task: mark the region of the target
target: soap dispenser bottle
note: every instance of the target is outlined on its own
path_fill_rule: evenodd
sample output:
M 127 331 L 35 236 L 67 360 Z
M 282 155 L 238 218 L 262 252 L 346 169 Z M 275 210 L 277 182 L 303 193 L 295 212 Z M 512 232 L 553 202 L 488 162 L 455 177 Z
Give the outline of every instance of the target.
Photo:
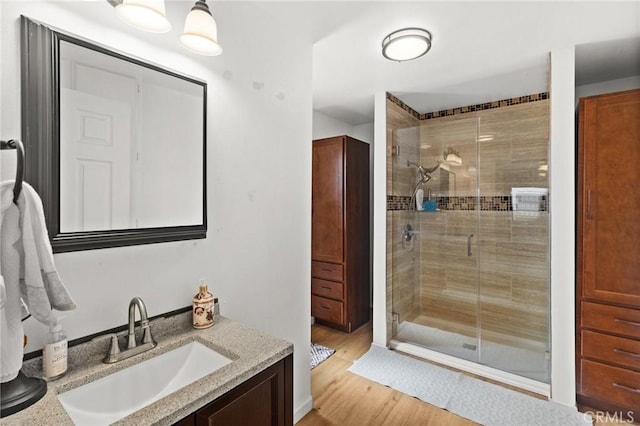
M 61 377 L 66 373 L 68 364 L 68 356 L 67 351 L 68 349 L 67 336 L 61 325 L 61 318 L 52 318 L 46 344 L 43 350 L 43 375 L 46 380 L 54 380 Z
M 214 298 L 212 294 L 208 292 L 207 285 L 205 285 L 204 280 L 200 280 L 199 291 L 193 298 L 192 316 L 193 318 L 193 328 L 200 329 L 207 328 L 213 325 L 213 318 Z

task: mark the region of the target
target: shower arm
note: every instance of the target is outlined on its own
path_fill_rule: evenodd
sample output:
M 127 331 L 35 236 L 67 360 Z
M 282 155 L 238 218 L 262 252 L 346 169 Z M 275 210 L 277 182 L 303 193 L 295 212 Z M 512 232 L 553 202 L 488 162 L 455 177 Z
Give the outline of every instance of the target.
M 436 165 L 429 169 L 426 169 L 418 163 L 410 161 L 407 161 L 407 167 L 413 166 L 417 168 L 419 173 L 420 173 L 420 177 L 413 190 L 410 201 L 410 206 L 415 206 L 415 197 L 418 190 L 421 186 L 431 180 L 432 178 L 430 174 L 437 170 L 442 164 L 439 160 Z

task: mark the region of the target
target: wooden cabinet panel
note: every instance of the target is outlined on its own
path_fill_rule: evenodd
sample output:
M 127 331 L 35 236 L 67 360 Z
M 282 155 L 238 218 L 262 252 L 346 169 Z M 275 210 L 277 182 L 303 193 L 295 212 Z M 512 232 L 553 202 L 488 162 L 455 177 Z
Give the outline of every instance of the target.
M 344 270 L 343 265 L 327 263 L 323 262 L 312 261 L 312 267 L 311 272 L 313 277 L 336 281 L 343 281 L 344 275 Z
M 582 308 L 581 323 L 582 327 L 589 328 L 606 332 L 640 339 L 640 310 L 589 302 L 582 302 Z
M 173 426 L 194 426 L 196 425 L 195 420 L 195 414 L 192 413 L 192 414 L 177 422 L 172 425 Z
M 581 98 L 579 106 L 577 244 L 577 308 L 576 353 L 578 401 L 600 410 L 634 409 L 640 406 L 640 285 L 640 259 L 637 246 L 637 238 L 640 233 L 640 192 L 636 189 L 640 176 L 639 167 L 621 166 L 621 158 L 636 164 L 640 158 L 640 89 L 624 92 Z
M 580 106 L 580 146 L 581 168 L 582 226 L 582 288 L 583 296 L 595 299 L 640 307 L 640 292 L 638 286 L 640 279 L 640 260 L 637 243 L 640 232 L 640 192 L 637 187 L 640 176 L 639 167 L 621 167 L 621 161 L 633 163 L 640 160 L 640 89 L 610 95 L 582 98 Z
M 339 263 L 343 261 L 344 215 L 343 185 L 344 181 L 343 176 L 344 165 L 343 144 L 342 138 L 331 138 L 313 144 L 312 173 L 312 258 L 316 260 Z
M 292 388 L 293 384 L 293 358 L 290 354 L 288 357 L 264 370 L 195 413 L 195 426 L 221 426 L 236 425 L 259 426 L 293 426 Z
M 322 279 L 312 278 L 312 294 L 327 298 L 338 300 L 343 300 L 343 283 L 323 280 Z
M 313 141 L 312 194 L 312 293 L 317 298 L 312 298 L 312 313 L 320 323 L 349 332 L 369 321 L 370 315 L 371 272 L 370 263 L 370 208 L 369 145 L 346 135 Z M 331 285 L 327 281 L 336 282 Z
M 311 308 L 313 316 L 319 319 L 328 321 L 332 323 L 341 324 L 344 322 L 344 318 L 343 311 L 344 313 L 343 303 L 338 301 L 318 296 L 312 295 Z
M 581 393 L 588 397 L 603 398 L 621 407 L 628 407 L 636 410 L 640 405 L 640 373 L 587 360 L 582 360 L 581 364 L 582 372 L 582 378 Z
M 582 333 L 582 356 L 596 360 L 602 361 L 637 370 L 640 370 L 640 340 L 635 340 L 584 330 Z

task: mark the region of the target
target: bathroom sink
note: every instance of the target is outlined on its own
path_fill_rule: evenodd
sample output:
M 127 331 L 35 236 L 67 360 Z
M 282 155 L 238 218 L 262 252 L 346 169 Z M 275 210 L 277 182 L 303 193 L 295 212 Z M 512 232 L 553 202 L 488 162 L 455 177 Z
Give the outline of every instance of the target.
M 233 361 L 198 342 L 192 342 L 175 349 L 97 380 L 58 395 L 59 400 L 75 424 L 80 425 L 108 425 L 219 369 Z

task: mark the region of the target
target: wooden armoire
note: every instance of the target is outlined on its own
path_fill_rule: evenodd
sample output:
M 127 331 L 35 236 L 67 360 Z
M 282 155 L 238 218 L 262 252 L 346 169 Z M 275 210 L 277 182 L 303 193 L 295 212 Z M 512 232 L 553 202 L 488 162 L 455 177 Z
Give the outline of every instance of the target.
M 316 322 L 350 333 L 370 320 L 370 292 L 371 284 L 370 261 L 369 144 L 347 136 L 313 140 L 312 153 L 312 222 L 311 313 Z
M 640 407 L 640 89 L 583 98 L 579 104 L 578 177 L 577 291 L 577 346 L 576 351 L 578 403 L 589 408 L 621 413 L 636 410 Z

